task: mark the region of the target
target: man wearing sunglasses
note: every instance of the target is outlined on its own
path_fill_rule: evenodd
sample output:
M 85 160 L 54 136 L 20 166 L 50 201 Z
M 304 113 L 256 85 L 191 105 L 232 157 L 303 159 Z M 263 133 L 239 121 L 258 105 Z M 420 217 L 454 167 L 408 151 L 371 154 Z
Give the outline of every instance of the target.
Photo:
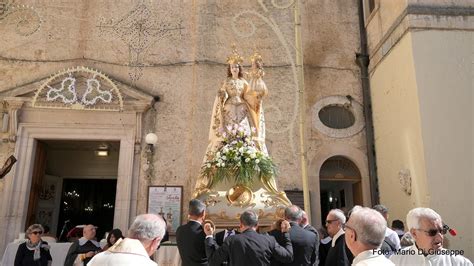
M 326 220 L 326 225 L 328 233 L 332 238 L 331 246 L 326 257 L 325 266 L 348 266 L 352 264 L 353 256 L 350 250 L 348 249 L 344 240 L 344 231 L 342 227 L 346 220 L 345 214 L 339 209 L 332 209 L 328 214 Z
M 473 265 L 469 260 L 459 254 L 461 250 L 449 250 L 443 249 L 443 240 L 447 230 L 445 229 L 440 215 L 430 208 L 414 208 L 407 215 L 407 226 L 415 241 L 415 244 L 402 250 L 397 254 L 390 257 L 390 260 L 396 264 L 394 265 L 430 265 L 434 266 L 438 265 L 442 266 L 457 265 L 455 266 Z

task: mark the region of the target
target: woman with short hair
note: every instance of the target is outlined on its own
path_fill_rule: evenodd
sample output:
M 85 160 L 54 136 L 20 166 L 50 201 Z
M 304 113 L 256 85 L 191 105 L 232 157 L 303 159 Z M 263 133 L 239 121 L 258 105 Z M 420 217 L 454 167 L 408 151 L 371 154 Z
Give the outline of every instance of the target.
M 39 224 L 32 224 L 26 231 L 27 241 L 19 245 L 16 255 L 14 265 L 17 266 L 47 266 L 52 264 L 52 258 L 49 250 L 50 248 L 47 242 L 41 240 L 41 237 L 44 231 L 43 227 Z

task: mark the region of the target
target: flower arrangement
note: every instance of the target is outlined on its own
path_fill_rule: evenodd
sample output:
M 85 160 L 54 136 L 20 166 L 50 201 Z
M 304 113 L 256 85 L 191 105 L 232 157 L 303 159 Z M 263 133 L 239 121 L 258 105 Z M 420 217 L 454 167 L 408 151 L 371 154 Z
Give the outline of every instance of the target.
M 252 139 L 251 135 L 240 126 L 236 124 L 226 128 L 227 130 L 221 130 L 221 136 L 223 139 L 221 146 L 214 152 L 210 152 L 207 157 L 209 159 L 202 165 L 202 175 L 213 179 L 212 183 L 216 184 L 224 180 L 236 181 L 235 184 L 250 185 L 256 176 L 268 181 L 272 177 L 276 175 L 277 171 L 276 167 L 271 158 L 267 155 L 258 150 L 255 143 Z M 255 132 L 254 127 L 251 131 Z

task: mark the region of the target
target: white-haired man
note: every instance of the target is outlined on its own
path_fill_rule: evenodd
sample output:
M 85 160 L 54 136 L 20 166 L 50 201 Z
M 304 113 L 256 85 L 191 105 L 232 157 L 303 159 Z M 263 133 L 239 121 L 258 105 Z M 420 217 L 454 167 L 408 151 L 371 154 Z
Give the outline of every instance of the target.
M 346 222 L 346 218 L 344 214 L 341 210 L 337 209 L 332 209 L 328 214 L 326 220 L 326 225 L 328 233 L 332 238 L 331 246 L 328 252 L 325 263 L 326 266 L 346 266 L 351 265 L 353 258 L 351 251 L 347 247 L 344 240 L 344 231 L 342 228 L 343 224 Z
M 355 257 L 352 263 L 353 266 L 386 266 L 395 265 L 380 252 L 379 248 L 383 241 L 384 241 L 386 228 L 386 221 L 380 213 L 372 209 L 358 206 L 355 206 L 352 211 L 349 219 L 344 226 L 345 230 L 345 241 L 347 246 Z
M 86 265 L 91 266 L 120 265 L 137 265 L 154 266 L 158 265 L 154 261 L 150 260 L 150 256 L 156 251 L 165 233 L 166 225 L 162 217 L 154 214 L 143 214 L 136 217 L 128 232 L 128 237 L 124 239 L 120 239 L 111 247 L 107 251 L 100 253 L 93 257 L 91 261 Z
M 440 215 L 430 208 L 415 208 L 408 212 L 406 222 L 409 230 L 415 241 L 414 245 L 401 250 L 399 254 L 396 254 L 390 257 L 390 260 L 396 264 L 394 265 L 430 265 L 434 266 L 438 265 L 443 266 L 455 265 L 460 266 L 469 265 L 473 265 L 469 260 L 462 256 L 455 254 L 459 251 L 443 249 L 443 244 L 444 234 L 446 234 L 446 229 L 444 229 L 442 220 Z

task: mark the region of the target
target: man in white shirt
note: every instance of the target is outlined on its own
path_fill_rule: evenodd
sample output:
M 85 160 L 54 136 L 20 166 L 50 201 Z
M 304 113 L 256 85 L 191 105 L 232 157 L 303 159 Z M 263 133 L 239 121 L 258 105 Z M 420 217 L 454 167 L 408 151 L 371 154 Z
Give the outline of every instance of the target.
M 415 244 L 402 250 L 397 254 L 390 257 L 390 260 L 396 264 L 394 265 L 415 265 L 448 266 L 452 265 L 461 266 L 472 266 L 473 264 L 466 258 L 459 254 L 464 251 L 458 250 L 449 250 L 443 249 L 443 240 L 447 230 L 445 229 L 440 215 L 430 208 L 414 208 L 407 215 L 407 226 L 415 241 Z
M 349 220 L 344 226 L 345 232 L 345 241 L 347 246 L 355 257 L 352 263 L 353 266 L 392 266 L 395 265 L 381 253 L 379 248 L 385 237 L 386 225 L 386 221 L 382 215 L 376 211 L 365 207 L 356 206 L 352 210 Z
M 396 250 L 402 249 L 401 248 L 400 241 L 400 239 L 398 235 L 395 231 L 388 227 L 386 229 L 385 235 L 389 240 L 394 246 Z M 373 208 L 381 214 L 388 223 L 389 214 L 388 213 L 388 209 L 386 206 L 382 205 L 378 204 L 380 205 L 375 205 Z
M 157 249 L 164 234 L 167 226 L 161 216 L 153 214 L 143 214 L 136 217 L 128 232 L 128 237 L 124 239 L 120 239 L 111 247 L 107 251 L 100 253 L 93 257 L 87 266 L 108 266 L 133 265 L 156 266 L 157 264 L 149 258 Z

